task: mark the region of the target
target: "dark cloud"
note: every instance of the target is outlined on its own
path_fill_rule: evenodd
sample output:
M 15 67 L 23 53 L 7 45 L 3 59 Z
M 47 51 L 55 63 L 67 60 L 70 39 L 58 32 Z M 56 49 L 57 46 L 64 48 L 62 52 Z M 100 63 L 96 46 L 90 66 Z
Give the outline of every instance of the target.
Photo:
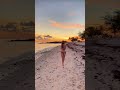
M 38 36 L 34 38 L 37 38 L 35 39 L 42 40 L 43 39 L 41 35 Z
M 44 38 L 45 39 L 49 39 L 53 37 L 49 35 L 45 35 Z
M 35 39 L 40 40 L 49 39 L 54 38 L 52 36 L 48 35 L 43 35 L 45 36 L 40 35 L 35 37 L 37 38 Z

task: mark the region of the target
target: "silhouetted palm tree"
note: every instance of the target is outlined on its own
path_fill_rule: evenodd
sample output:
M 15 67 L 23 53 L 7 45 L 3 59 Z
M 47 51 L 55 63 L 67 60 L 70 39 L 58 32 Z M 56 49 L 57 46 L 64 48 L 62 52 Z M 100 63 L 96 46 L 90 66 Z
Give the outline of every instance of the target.
M 85 39 L 85 31 L 81 32 L 83 33 L 79 32 L 78 35 L 83 39 Z
M 92 27 L 88 27 L 85 29 L 85 33 L 86 37 L 93 37 L 98 35 L 102 35 L 102 33 L 101 29 L 97 27 L 94 27 L 90 26 Z
M 76 37 L 69 37 L 69 41 L 70 39 L 73 43 L 73 41 L 77 41 L 79 39 Z
M 120 31 L 120 10 L 116 10 L 118 11 L 114 11 L 113 14 L 108 14 L 104 16 L 105 23 L 108 27 L 109 25 L 109 28 L 113 31 L 114 35 L 119 31 Z

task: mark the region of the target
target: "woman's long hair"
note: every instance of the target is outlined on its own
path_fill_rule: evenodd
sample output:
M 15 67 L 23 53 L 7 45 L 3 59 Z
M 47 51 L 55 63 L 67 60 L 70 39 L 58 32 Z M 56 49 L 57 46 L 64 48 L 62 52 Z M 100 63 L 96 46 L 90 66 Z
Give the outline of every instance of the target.
M 64 49 L 64 47 L 65 41 L 62 41 L 61 46 L 62 49 Z

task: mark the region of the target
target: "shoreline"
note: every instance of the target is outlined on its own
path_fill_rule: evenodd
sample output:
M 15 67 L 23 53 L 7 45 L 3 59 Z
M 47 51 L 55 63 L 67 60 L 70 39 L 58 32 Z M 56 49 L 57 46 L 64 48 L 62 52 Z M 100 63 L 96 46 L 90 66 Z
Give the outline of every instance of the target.
M 35 53 L 43 50 L 44 49 L 49 48 L 47 49 L 52 48 L 53 48 L 60 45 L 61 44 L 47 44 L 49 43 L 40 44 L 36 42 L 35 45 Z
M 57 45 L 59 46 L 47 47 L 41 50 L 35 51 L 35 57 L 37 60 L 38 57 L 38 53 L 40 58 L 42 55 L 42 53 L 47 52 L 48 52 L 53 49 L 60 46 L 61 45 Z M 79 43 L 73 42 L 69 42 L 67 43 L 69 48 L 72 48 L 69 46 L 75 47 L 72 45 L 75 45 L 79 47 L 80 46 L 85 47 L 85 42 L 79 42 L 81 43 L 77 42 Z
M 57 47 L 58 47 L 60 46 L 57 46 L 53 47 L 48 47 L 41 50 L 39 50 L 36 52 L 35 53 L 35 62 L 36 60 L 37 59 L 43 55 L 44 53 L 48 52 Z M 39 55 L 39 56 L 38 57 L 38 55 Z
M 41 50 L 37 50 L 37 51 L 35 51 L 35 54 L 39 52 L 44 52 L 44 51 L 48 51 L 58 46 L 54 46 L 54 47 L 46 47 L 47 48 L 41 49 Z M 59 45 L 58 45 L 59 46 Z

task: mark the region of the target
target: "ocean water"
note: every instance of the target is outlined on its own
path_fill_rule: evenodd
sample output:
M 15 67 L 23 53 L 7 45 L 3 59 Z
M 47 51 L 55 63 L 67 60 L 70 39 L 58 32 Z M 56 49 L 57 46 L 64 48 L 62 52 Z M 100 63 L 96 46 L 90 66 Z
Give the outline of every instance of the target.
M 1 44 L 0 51 L 1 49 L 0 56 L 0 63 L 7 62 L 5 61 L 12 60 L 10 59 L 21 55 L 28 52 L 33 51 L 35 46 L 34 47 L 34 42 L 21 41 L 17 42 L 19 41 L 9 42 L 9 40 L 1 40 L 0 38 L 0 46 Z
M 47 44 L 49 43 L 43 44 L 35 43 L 35 52 L 41 51 L 42 50 L 46 48 L 51 48 L 61 45 L 59 44 Z

